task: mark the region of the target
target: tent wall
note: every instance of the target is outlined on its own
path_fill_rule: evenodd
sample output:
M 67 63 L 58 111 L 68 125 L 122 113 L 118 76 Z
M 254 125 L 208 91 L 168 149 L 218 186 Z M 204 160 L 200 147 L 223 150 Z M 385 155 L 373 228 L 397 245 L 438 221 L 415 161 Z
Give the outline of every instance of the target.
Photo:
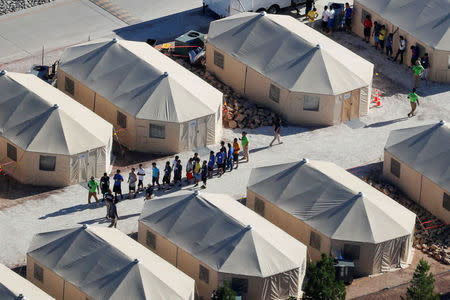
M 29 256 L 27 254 L 27 274 L 26 278 L 31 282 L 57 300 L 63 300 L 64 286 L 64 280 L 55 273 L 42 265 Z M 35 263 L 43 269 L 43 280 L 42 282 L 38 280 L 34 277 L 34 269 Z
M 70 159 L 68 156 L 48 154 L 44 153 L 26 152 L 21 149 L 11 142 L 0 136 L 0 164 L 13 161 L 7 157 L 7 143 L 8 143 L 16 147 L 17 151 L 17 162 L 16 162 L 3 166 L 4 170 L 12 177 L 23 184 L 27 184 L 45 186 L 52 186 L 59 187 L 66 186 L 71 184 L 69 176 L 70 172 Z M 51 156 L 56 156 L 55 171 L 45 171 L 39 170 L 40 155 Z
M 224 83 L 229 86 L 235 91 L 241 94 L 244 94 L 244 86 L 245 80 L 246 66 L 242 63 L 236 59 L 222 51 L 217 49 L 212 45 L 206 42 L 206 69 L 211 73 L 217 76 L 218 79 Z M 219 67 L 214 64 L 214 52 L 216 51 L 224 56 L 223 69 Z
M 404 163 L 399 159 L 388 152 L 384 150 L 383 176 L 395 185 L 399 187 L 406 195 L 414 201 L 418 203 L 420 199 L 421 179 L 421 174 Z M 396 177 L 391 172 L 391 160 L 392 158 L 400 163 L 400 178 Z
M 138 222 L 138 242 L 157 254 L 195 280 L 196 286 L 196 292 L 200 299 L 204 299 L 205 300 L 210 299 L 211 293 L 218 285 L 218 273 L 207 265 L 203 263 L 174 244 L 141 222 Z M 199 264 L 208 269 L 209 273 L 209 282 L 208 284 L 199 279 Z M 146 244 L 147 230 L 156 236 L 156 249 L 153 249 Z
M 264 215 L 263 217 L 289 234 L 307 246 L 308 250 L 308 259 L 315 261 L 320 260 L 322 253 L 330 254 L 331 244 L 331 240 L 305 223 L 286 212 L 247 188 L 247 195 L 246 206 L 255 211 L 255 199 L 258 198 L 264 202 Z M 321 237 L 320 251 L 310 246 L 310 237 L 312 231 Z
M 404 54 L 404 63 L 410 66 L 411 53 L 410 46 L 418 44 L 424 48 L 425 52 L 429 53 L 431 65 L 429 73 L 429 79 L 441 82 L 450 82 L 450 71 L 448 68 L 448 62 L 449 52 L 437 50 L 436 51 L 427 44 L 419 40 L 401 28 L 400 27 L 394 36 L 393 47 L 394 56 L 397 51 L 399 42 L 399 36 L 401 35 L 405 37 L 406 41 L 406 50 Z M 361 37 L 363 37 L 363 21 L 362 16 L 363 10 L 372 16 L 372 22 L 376 21 L 386 26 L 387 32 L 388 34 L 394 32 L 398 27 L 366 7 L 355 0 L 354 3 L 354 15 L 352 23 L 352 31 Z M 372 36 L 369 43 L 374 44 Z
M 444 192 L 445 193 L 450 196 L 450 191 L 445 190 L 436 184 L 426 177 L 422 175 L 422 183 L 421 185 L 422 189 L 420 194 L 421 196 L 420 201 L 420 205 L 437 217 L 446 223 L 450 225 L 450 211 L 443 207 Z

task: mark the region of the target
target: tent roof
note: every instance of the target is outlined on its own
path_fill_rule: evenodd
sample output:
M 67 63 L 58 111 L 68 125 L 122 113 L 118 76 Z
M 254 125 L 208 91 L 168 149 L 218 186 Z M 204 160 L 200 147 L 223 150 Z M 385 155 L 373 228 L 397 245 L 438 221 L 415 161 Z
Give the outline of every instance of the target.
M 431 47 L 439 50 L 450 51 L 450 0 L 429 0 L 425 1 L 421 0 L 357 0 L 357 2 L 368 8 L 393 24 L 397 26 Z
M 101 118 L 57 89 L 31 74 L 24 74 L 8 72 L 0 77 L 0 136 L 4 137 L 24 150 L 29 151 L 53 154 L 68 155 L 77 154 L 88 150 L 106 146 L 112 136 L 112 125 Z
M 401 129 L 392 131 L 385 146 L 385 150 L 426 177 L 445 190 L 450 191 L 450 126 L 444 122 L 416 127 Z
M 289 16 L 269 14 L 247 13 L 241 13 L 230 17 L 212 22 L 209 29 L 208 38 L 208 43 L 236 58 L 278 84 L 291 91 L 317 94 L 336 95 L 370 85 L 373 74 L 373 64 L 367 61 L 306 25 Z
M 96 41 L 67 48 L 62 55 L 59 66 L 65 73 L 79 81 L 114 104 L 135 118 L 167 122 L 184 122 L 216 113 L 222 102 L 222 94 L 204 81 L 186 69 L 146 43 L 113 39 Z
M 300 268 L 306 257 L 306 247 L 301 243 L 263 218 L 228 196 L 208 193 L 196 193 L 183 191 L 172 195 L 146 202 L 139 221 L 146 225 L 190 254 L 219 272 L 259 277 L 265 277 Z
M 19 300 L 18 296 L 21 294 L 27 299 L 51 300 L 55 300 L 54 299 L 27 280 L 5 266 L 0 263 L 0 299 L 5 300 Z
M 252 169 L 248 185 L 248 189 L 314 228 L 331 239 L 367 243 L 378 243 L 411 234 L 415 223 L 415 214 L 345 170 L 332 163 L 317 161 L 303 161 Z
M 127 236 L 117 229 L 91 226 L 86 226 L 38 234 L 33 238 L 28 255 L 80 289 L 90 297 L 97 299 L 192 299 L 194 294 L 194 280 L 189 277 L 161 258 Z

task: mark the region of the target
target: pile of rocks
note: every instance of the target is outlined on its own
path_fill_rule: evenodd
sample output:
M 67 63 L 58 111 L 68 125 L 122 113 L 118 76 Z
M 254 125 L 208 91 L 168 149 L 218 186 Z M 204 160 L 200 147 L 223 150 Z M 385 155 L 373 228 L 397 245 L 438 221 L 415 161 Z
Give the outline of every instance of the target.
M 51 2 L 56 0 L 0 0 L 0 15 L 2 15 L 18 11 L 24 9 L 40 5 L 42 4 Z
M 223 113 L 223 123 L 224 127 L 233 128 L 256 128 L 262 126 L 269 126 L 273 125 L 273 122 L 276 117 L 275 113 L 266 108 L 257 106 L 256 104 L 250 101 L 240 94 L 235 92 L 233 89 L 219 81 L 214 75 L 205 70 L 204 65 L 192 65 L 183 59 L 175 58 L 175 61 L 200 77 L 220 91 L 224 94 Z
M 417 249 L 428 255 L 438 261 L 445 264 L 450 265 L 450 226 L 444 224 L 434 216 L 416 203 L 411 200 L 395 187 L 382 181 L 382 170 L 374 170 L 369 176 L 361 178 L 366 182 L 393 199 L 405 207 L 412 211 L 417 215 L 415 232 L 413 246 Z M 427 221 L 434 221 L 423 225 L 420 223 Z M 428 227 L 433 227 L 435 228 L 424 229 Z

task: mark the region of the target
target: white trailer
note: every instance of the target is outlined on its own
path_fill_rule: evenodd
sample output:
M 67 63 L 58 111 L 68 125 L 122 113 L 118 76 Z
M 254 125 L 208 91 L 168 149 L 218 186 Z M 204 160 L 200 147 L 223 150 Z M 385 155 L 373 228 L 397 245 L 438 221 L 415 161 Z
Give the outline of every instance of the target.
M 221 17 L 225 17 L 229 16 L 243 12 L 257 12 L 266 11 L 269 13 L 278 13 L 280 9 L 282 9 L 291 6 L 292 1 L 293 3 L 303 2 L 300 0 L 240 0 L 204 0 L 203 4 Z

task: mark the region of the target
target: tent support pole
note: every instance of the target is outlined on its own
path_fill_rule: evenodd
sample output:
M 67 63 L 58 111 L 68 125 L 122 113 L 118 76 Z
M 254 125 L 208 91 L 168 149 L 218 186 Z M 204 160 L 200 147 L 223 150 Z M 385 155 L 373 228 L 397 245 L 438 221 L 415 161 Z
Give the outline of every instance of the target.
M 244 84 L 244 88 L 243 93 L 245 97 L 246 94 L 246 83 L 247 75 L 248 67 L 247 65 L 245 71 Z
M 96 104 L 96 92 L 94 92 L 94 101 L 93 108 L 93 112 L 95 112 Z
M 178 267 L 178 251 L 179 247 L 177 247 L 176 250 L 176 259 L 175 266 Z
M 421 181 L 419 195 L 418 203 L 420 206 L 421 202 L 422 189 L 423 179 L 423 175 L 421 175 Z

